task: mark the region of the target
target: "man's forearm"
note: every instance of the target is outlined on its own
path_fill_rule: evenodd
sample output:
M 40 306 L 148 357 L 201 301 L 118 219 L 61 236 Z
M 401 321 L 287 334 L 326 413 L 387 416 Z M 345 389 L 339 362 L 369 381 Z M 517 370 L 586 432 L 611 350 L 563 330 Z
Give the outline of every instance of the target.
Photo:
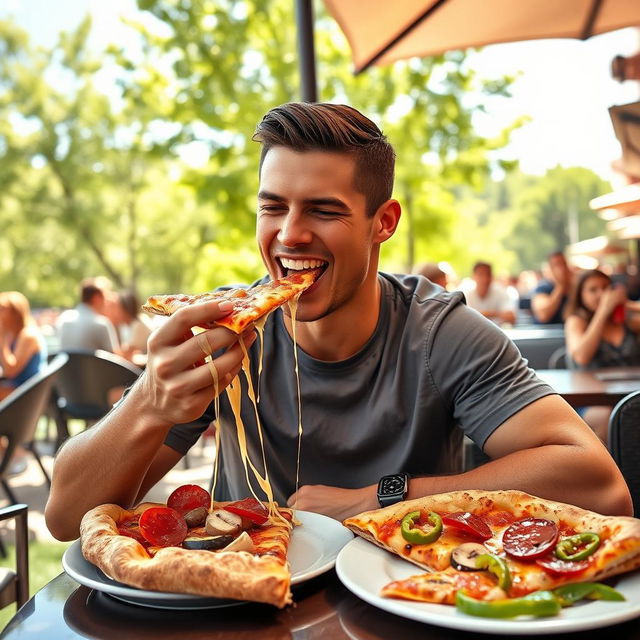
M 51 490 L 45 511 L 47 525 L 56 538 L 67 540 L 77 537 L 79 523 L 85 512 L 99 504 L 112 503 L 129 506 L 134 500 L 151 462 L 164 441 L 167 427 L 156 427 L 138 420 L 126 402 L 116 408 L 98 424 L 68 441 L 58 454 L 55 462 Z
M 464 473 L 455 475 L 414 478 L 410 481 L 408 499 L 425 495 L 465 489 L 480 489 L 491 490 L 512 489 L 521 490 L 534 495 L 575 505 L 604 514 L 621 515 L 631 515 L 632 509 L 629 493 L 625 484 L 611 474 L 592 457 L 597 455 L 578 446 L 566 445 L 549 445 L 515 452 Z M 602 467 L 602 474 L 596 471 Z M 584 473 L 584 469 L 589 469 L 589 473 Z M 544 474 L 543 469 L 550 469 Z

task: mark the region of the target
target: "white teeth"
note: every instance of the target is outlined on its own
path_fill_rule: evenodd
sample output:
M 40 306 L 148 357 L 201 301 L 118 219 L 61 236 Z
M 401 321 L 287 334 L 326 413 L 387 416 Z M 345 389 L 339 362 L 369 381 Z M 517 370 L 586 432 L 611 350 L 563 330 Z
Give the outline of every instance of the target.
M 314 259 L 306 260 L 296 260 L 285 258 L 281 259 L 282 266 L 286 269 L 297 270 L 301 270 L 315 268 L 320 267 L 325 263 L 322 261 Z

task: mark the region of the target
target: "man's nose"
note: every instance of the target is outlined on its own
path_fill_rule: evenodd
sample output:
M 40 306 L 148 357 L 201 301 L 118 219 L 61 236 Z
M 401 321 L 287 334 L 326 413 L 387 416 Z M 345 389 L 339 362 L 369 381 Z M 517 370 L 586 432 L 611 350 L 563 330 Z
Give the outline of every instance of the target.
M 278 236 L 278 241 L 285 246 L 295 246 L 308 243 L 311 241 L 312 234 L 305 221 L 305 217 L 301 213 L 295 212 L 289 212 L 283 220 Z

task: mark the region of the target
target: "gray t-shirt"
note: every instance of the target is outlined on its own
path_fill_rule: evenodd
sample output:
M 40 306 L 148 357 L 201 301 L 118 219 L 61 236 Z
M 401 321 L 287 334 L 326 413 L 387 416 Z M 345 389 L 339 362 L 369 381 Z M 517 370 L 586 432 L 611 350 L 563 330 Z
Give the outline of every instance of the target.
M 102 350 L 113 352 L 118 348 L 118 340 L 114 326 L 108 318 L 99 314 L 86 304 L 80 303 L 73 309 L 67 310 L 62 313 L 57 323 L 57 331 L 61 350 L 72 350 L 76 349 L 91 350 Z
M 481 448 L 495 428 L 530 403 L 555 391 L 538 379 L 526 365 L 515 346 L 498 327 L 465 305 L 461 292 L 446 293 L 421 276 L 379 274 L 382 294 L 379 320 L 374 333 L 359 353 L 341 362 L 320 362 L 298 349 L 303 431 L 300 468 L 300 484 L 324 484 L 354 489 L 376 483 L 382 475 L 402 471 L 416 476 L 459 471 L 454 460 L 461 447 L 462 430 Z M 261 376 L 258 410 L 264 434 L 267 466 L 276 499 L 282 503 L 295 489 L 298 436 L 298 408 L 292 339 L 286 331 L 280 308 L 269 317 L 264 329 L 264 364 Z M 245 471 L 239 455 L 234 419 L 225 393 L 220 397 L 221 429 L 221 471 L 216 492 L 216 499 L 239 499 L 247 496 Z M 213 417 L 212 406 L 198 423 L 174 426 L 164 442 L 179 452 L 186 452 Z M 259 469 L 263 466 L 253 407 L 243 394 L 242 418 L 245 425 L 250 456 Z M 251 346 L 252 381 L 258 381 L 258 343 Z

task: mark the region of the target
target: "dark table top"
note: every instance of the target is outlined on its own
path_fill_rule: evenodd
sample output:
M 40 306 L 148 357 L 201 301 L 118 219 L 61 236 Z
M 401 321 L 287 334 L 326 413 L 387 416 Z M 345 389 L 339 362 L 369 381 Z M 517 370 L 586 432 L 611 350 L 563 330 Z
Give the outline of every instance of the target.
M 267 605 L 247 604 L 232 607 L 195 611 L 183 611 L 154 609 L 127 604 L 102 593 L 80 585 L 63 573 L 54 579 L 25 604 L 7 626 L 1 637 L 10 640 L 28 638 L 49 639 L 64 638 L 137 639 L 161 639 L 258 640 L 316 639 L 329 640 L 347 638 L 354 640 L 411 640 L 421 638 L 453 640 L 472 637 L 491 637 L 484 634 L 446 629 L 410 620 L 379 610 L 351 594 L 339 581 L 334 570 L 294 588 L 295 605 L 279 610 Z M 640 640 L 640 618 L 600 630 L 616 640 Z M 566 639 L 572 636 L 564 634 L 545 637 Z M 510 635 L 510 638 L 531 637 Z M 584 631 L 579 637 L 586 637 Z
M 620 400 L 630 393 L 640 389 L 640 367 L 612 368 L 584 371 L 561 369 L 537 369 L 536 374 L 553 388 L 571 405 L 575 407 L 604 405 L 613 406 Z

